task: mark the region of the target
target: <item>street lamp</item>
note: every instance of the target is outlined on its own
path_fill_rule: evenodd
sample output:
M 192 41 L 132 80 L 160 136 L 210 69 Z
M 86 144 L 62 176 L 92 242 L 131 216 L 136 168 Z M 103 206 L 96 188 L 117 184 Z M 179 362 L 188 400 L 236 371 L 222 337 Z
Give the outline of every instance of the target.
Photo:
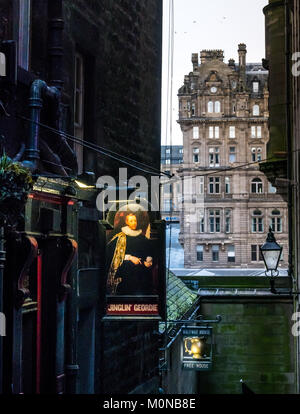
M 265 243 L 260 247 L 260 251 L 262 255 L 266 268 L 266 275 L 271 277 L 270 281 L 271 287 L 271 292 L 276 293 L 274 285 L 274 277 L 278 276 L 279 273 L 277 269 L 281 255 L 282 251 L 282 247 L 277 243 L 273 232 L 271 227 L 269 227 L 269 232 Z

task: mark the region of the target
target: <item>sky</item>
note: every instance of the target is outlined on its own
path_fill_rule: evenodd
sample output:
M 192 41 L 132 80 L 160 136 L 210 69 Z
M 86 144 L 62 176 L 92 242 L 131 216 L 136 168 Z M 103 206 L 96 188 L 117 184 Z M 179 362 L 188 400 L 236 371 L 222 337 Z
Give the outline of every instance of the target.
M 170 37 L 169 32 L 170 27 L 169 11 L 172 0 L 163 0 L 163 58 L 162 81 L 162 145 L 182 145 L 182 134 L 176 121 L 178 116 L 178 89 L 182 86 L 185 75 L 192 71 L 191 55 L 205 49 L 223 49 L 226 63 L 231 57 L 238 63 L 238 56 L 237 51 L 239 43 L 247 43 L 247 62 L 260 62 L 265 56 L 265 36 L 263 7 L 268 4 L 268 0 L 173 0 L 174 19 L 173 36 L 173 70 L 171 70 L 171 59 L 168 61 L 168 46 Z M 172 90 L 172 113 L 170 100 Z M 173 80 L 171 88 L 171 78 Z

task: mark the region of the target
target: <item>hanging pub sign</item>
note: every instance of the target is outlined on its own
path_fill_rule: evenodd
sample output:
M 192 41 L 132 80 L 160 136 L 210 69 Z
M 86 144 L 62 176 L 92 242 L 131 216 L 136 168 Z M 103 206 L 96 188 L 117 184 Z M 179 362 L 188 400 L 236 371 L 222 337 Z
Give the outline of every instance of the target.
M 165 319 L 166 297 L 165 252 L 165 222 L 161 220 L 156 220 L 155 212 L 151 212 L 143 203 L 137 203 L 133 201 L 122 201 L 116 211 L 109 211 L 106 221 L 110 224 L 111 230 L 107 230 L 106 257 L 106 314 L 105 319 Z
M 194 327 L 182 327 L 182 366 L 184 370 L 191 370 L 206 371 L 211 370 L 212 366 L 212 328 L 210 327 L 192 326 Z

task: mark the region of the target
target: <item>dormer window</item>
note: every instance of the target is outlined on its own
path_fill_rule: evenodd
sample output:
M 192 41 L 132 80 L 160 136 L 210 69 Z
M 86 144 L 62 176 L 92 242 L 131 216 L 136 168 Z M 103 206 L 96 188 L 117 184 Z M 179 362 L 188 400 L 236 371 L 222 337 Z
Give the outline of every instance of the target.
M 259 91 L 259 83 L 258 81 L 254 81 L 253 83 L 252 81 L 252 87 L 253 93 L 258 93 Z

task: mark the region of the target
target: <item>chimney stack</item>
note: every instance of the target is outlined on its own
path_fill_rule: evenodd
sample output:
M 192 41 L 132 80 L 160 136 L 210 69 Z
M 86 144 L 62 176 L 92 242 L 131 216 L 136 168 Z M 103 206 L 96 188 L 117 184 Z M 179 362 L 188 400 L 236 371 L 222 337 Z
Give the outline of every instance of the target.
M 192 58 L 193 70 L 194 72 L 198 70 L 198 53 L 194 53 L 192 54 Z
M 246 55 L 247 53 L 246 44 L 242 43 L 238 45 L 239 64 L 240 78 L 241 83 L 245 89 L 246 83 Z

